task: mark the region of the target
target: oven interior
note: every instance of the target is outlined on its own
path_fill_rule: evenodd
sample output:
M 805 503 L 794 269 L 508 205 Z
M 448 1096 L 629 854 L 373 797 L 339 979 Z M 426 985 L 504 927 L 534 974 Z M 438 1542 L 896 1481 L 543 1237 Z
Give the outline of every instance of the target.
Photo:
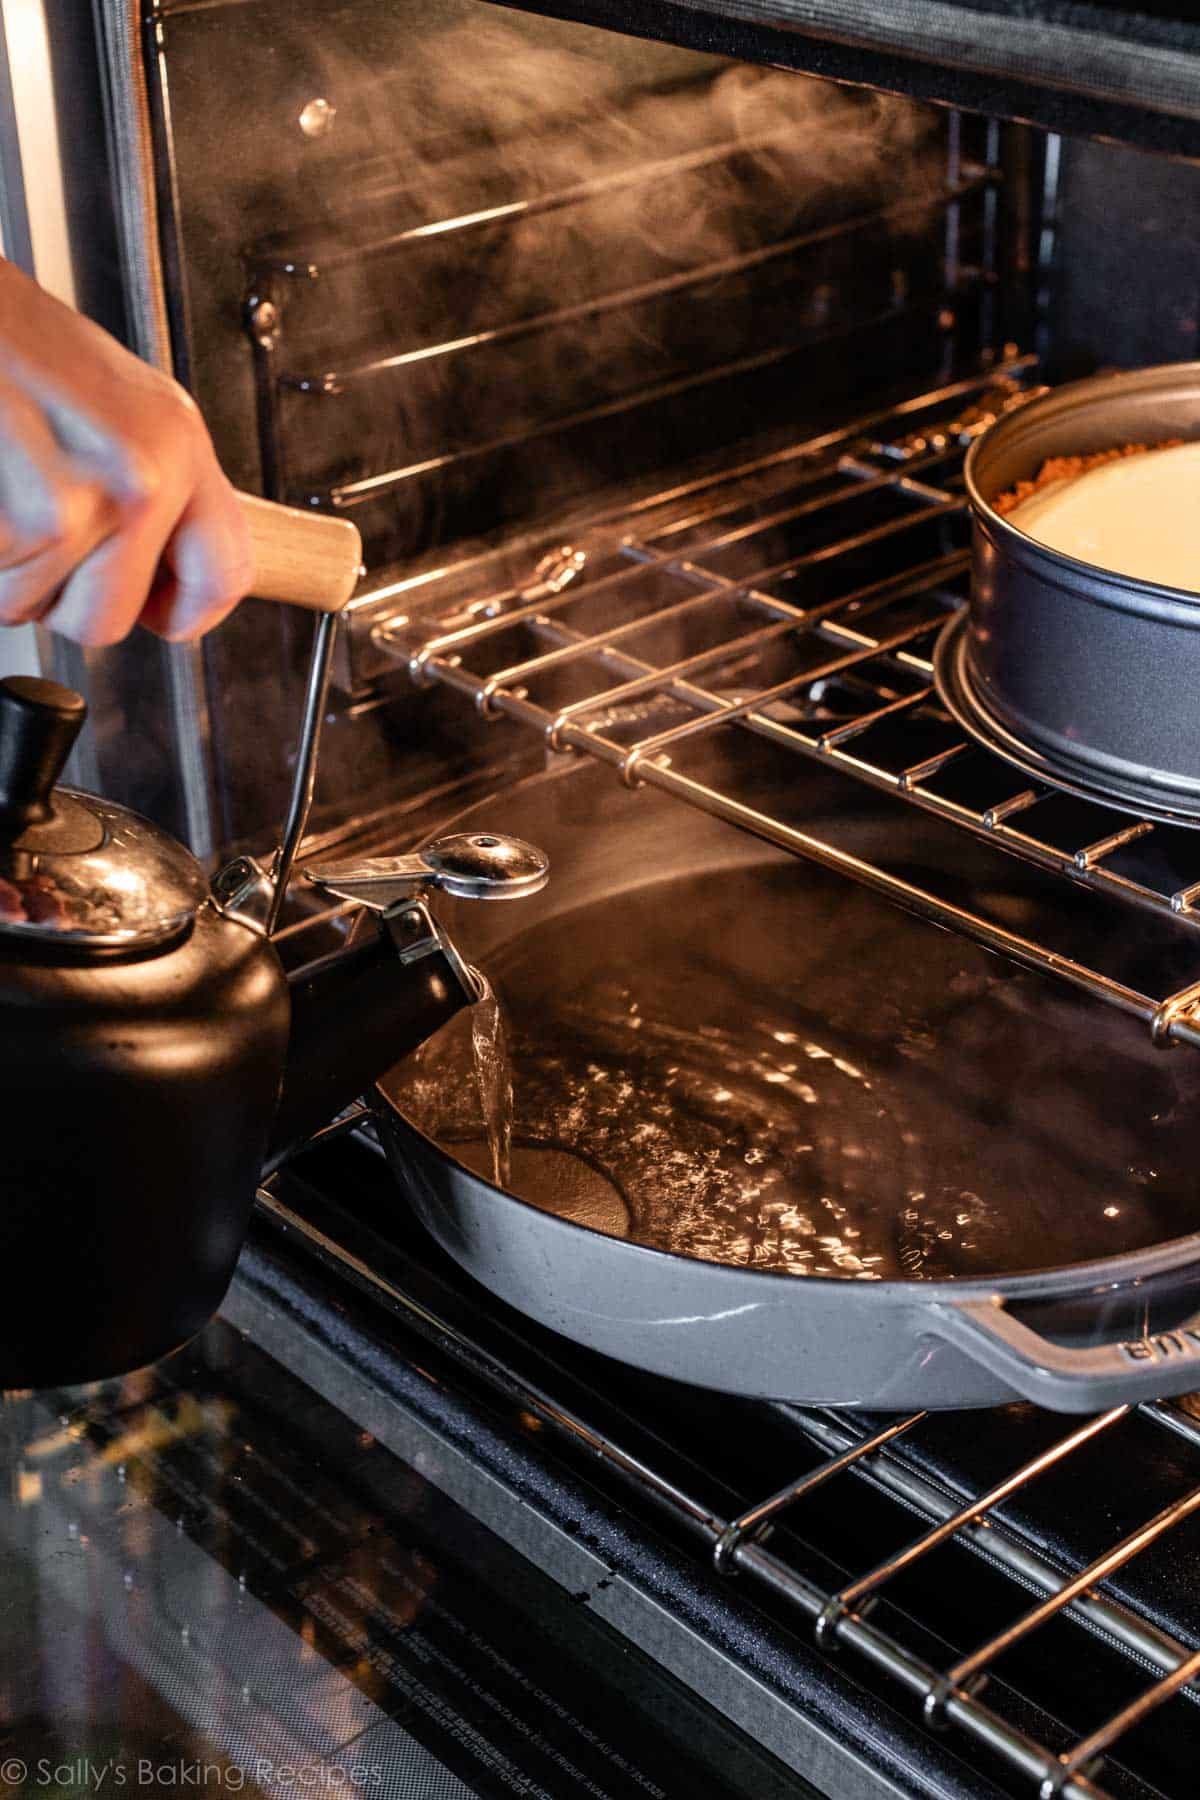
M 360 850 L 395 842 L 555 755 L 587 755 L 797 854 L 850 870 L 836 843 L 803 830 L 777 798 L 814 762 L 876 792 L 901 841 L 909 807 L 945 823 L 947 882 L 911 883 L 880 859 L 851 871 L 884 895 L 1131 1013 L 1165 1042 L 1195 1040 L 1188 973 L 1200 880 L 1197 837 L 1033 784 L 969 742 L 931 689 L 936 636 L 966 596 L 968 524 L 961 461 L 973 437 L 1036 386 L 1095 368 L 1191 356 L 1198 336 L 1188 219 L 1198 178 L 1191 164 L 469 0 L 434 14 L 357 0 L 310 19 L 292 6 L 181 4 L 159 13 L 148 41 L 150 108 L 176 365 L 199 399 L 232 479 L 284 501 L 342 512 L 362 529 L 367 571 L 341 631 L 335 696 L 325 723 L 311 843 Z M 284 810 L 311 631 L 306 621 L 250 605 L 204 646 L 201 680 L 210 855 L 270 846 Z M 1042 923 L 1020 932 L 988 912 L 959 856 L 974 838 L 1044 874 Z M 1067 928 L 1083 890 L 1168 945 L 1170 970 L 1120 976 Z M 127 710 L 99 767 L 161 771 L 170 757 L 128 758 Z M 292 923 L 309 953 L 315 901 L 299 890 Z M 162 812 L 164 796 L 123 796 Z
M 1200 836 L 1040 789 L 967 741 L 932 693 L 933 639 L 967 592 L 962 456 L 975 434 L 1032 387 L 1099 368 L 1194 356 L 1197 168 L 1134 149 L 853 88 L 474 0 L 321 6 L 165 0 L 143 42 L 166 289 L 176 370 L 198 396 L 231 479 L 284 501 L 345 512 L 364 532 L 367 573 L 342 629 L 308 848 L 374 852 L 414 841 L 449 812 L 560 755 L 582 755 L 842 872 L 838 849 L 760 801 L 813 773 L 875 792 L 900 841 L 915 807 L 943 827 L 947 876 L 914 892 L 883 859 L 857 875 L 881 892 L 1034 967 L 1052 968 L 1169 1041 L 1200 1043 L 1186 981 L 1116 980 L 1101 954 L 1077 953 L 1061 925 L 1093 904 L 1187 960 L 1200 911 Z M 562 1376 L 580 1411 L 554 1411 L 556 1454 L 577 1455 L 582 1427 L 678 1482 L 630 1479 L 627 1455 L 592 1469 L 665 1532 L 740 1572 L 774 1623 L 855 1650 L 855 1677 L 970 1745 L 991 1793 L 1174 1794 L 1200 1743 L 1192 1680 L 1200 1625 L 1168 1563 L 1190 1553 L 1197 1436 L 1187 1405 L 1148 1405 L 1079 1429 L 1020 1408 L 974 1430 L 686 1398 L 580 1359 Z M 206 854 L 270 849 L 284 811 L 312 626 L 251 602 L 204 647 L 198 666 Z M 371 1199 L 346 1218 L 311 1177 L 329 1147 L 269 1203 L 360 1243 L 364 1267 L 389 1270 L 398 1330 L 462 1311 L 439 1260 Z M 92 749 L 101 786 L 178 824 L 171 729 L 115 657 Z M 1044 930 L 1016 935 L 956 878 L 956 844 L 1021 858 L 1042 882 Z M 544 1429 L 548 1413 L 516 1371 L 562 1354 L 492 1306 L 478 1329 L 495 1336 L 501 1398 Z M 997 1648 L 1003 1675 L 947 1701 L 943 1672 L 1037 1597 L 1049 1597 L 1046 1629 Z M 336 941 L 350 922 L 298 886 L 284 937 L 298 961 Z M 1129 1573 L 1130 1539 L 1155 1514 L 1154 1547 Z M 362 1193 L 380 1185 L 369 1148 L 357 1144 Z M 1133 1460 L 1150 1473 L 1135 1491 L 1117 1477 Z M 728 1446 L 714 1451 L 710 1423 L 719 1404 Z M 437 1352 L 455 1358 L 456 1324 Z
M 404 807 L 439 789 L 536 765 L 546 746 L 507 721 L 524 678 L 500 673 L 540 657 L 526 728 L 663 665 L 697 656 L 695 689 L 748 694 L 795 676 L 798 613 L 813 666 L 835 661 L 860 615 L 894 638 L 889 583 L 936 611 L 960 597 L 965 530 L 959 470 L 968 438 L 1016 386 L 1195 353 L 1193 166 L 473 0 L 429 7 L 351 0 L 333 7 L 169 1 L 147 18 L 145 57 L 164 280 L 176 369 L 197 395 L 233 482 L 283 500 L 341 511 L 363 530 L 368 570 L 344 633 L 314 818 L 322 835 L 404 831 Z M 207 647 L 197 675 L 208 819 L 187 834 L 211 856 L 271 843 L 283 812 L 310 632 L 304 623 L 249 606 Z M 126 701 L 94 748 L 103 785 L 158 815 L 179 811 L 161 725 Z M 830 712 L 846 720 L 878 672 L 870 653 L 827 676 Z M 886 652 L 902 688 L 928 640 L 918 635 Z M 467 621 L 474 632 L 460 666 L 427 647 Z M 617 627 L 623 634 L 603 661 L 579 639 Z M 144 732 L 144 757 L 127 755 L 129 729 Z

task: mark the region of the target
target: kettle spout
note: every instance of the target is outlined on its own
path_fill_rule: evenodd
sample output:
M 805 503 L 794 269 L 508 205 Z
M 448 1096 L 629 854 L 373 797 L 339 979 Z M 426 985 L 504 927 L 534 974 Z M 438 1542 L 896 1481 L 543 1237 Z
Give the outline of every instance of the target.
M 459 896 L 488 900 L 517 898 L 540 891 L 548 877 L 548 860 L 539 850 L 514 838 L 477 834 L 441 839 L 416 855 L 309 869 L 304 872 L 330 893 L 359 901 L 378 916 L 371 939 L 290 974 L 291 1028 L 280 1098 L 265 1168 L 268 1173 L 462 1009 L 480 998 L 479 980 L 432 917 L 422 896 L 435 887 Z
M 479 996 L 477 980 L 419 900 L 385 913 L 367 941 L 314 962 L 290 975 L 291 1024 L 280 1097 L 264 1172 L 270 1172 L 398 1062 Z

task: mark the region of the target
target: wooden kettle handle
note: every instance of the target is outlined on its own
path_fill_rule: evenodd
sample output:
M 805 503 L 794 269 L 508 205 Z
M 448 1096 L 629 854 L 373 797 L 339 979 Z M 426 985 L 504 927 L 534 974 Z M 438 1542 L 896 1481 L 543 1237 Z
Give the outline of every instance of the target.
M 361 571 L 362 548 L 359 530 L 350 521 L 278 504 L 241 492 L 237 496 L 250 531 L 255 566 L 251 591 L 256 598 L 295 605 L 315 611 L 333 613 L 341 611 L 355 590 Z

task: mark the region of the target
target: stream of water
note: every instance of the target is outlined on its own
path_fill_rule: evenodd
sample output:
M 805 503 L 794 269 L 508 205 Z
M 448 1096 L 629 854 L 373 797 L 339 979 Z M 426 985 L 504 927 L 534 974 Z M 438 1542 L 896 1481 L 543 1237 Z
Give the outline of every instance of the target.
M 514 1096 L 511 1059 L 508 1046 L 503 1008 L 486 976 L 475 970 L 481 989 L 480 998 L 471 1010 L 471 1042 L 474 1076 L 488 1151 L 491 1176 L 497 1186 L 506 1189 L 511 1185 Z

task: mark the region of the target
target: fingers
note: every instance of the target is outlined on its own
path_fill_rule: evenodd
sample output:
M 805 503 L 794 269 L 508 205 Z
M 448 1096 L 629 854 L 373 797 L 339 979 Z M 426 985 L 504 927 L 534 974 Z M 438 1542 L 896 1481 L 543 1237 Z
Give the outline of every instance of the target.
M 18 389 L 0 379 L 0 624 L 19 624 L 38 616 L 75 564 L 112 530 L 116 519 L 104 487 L 65 455 L 39 408 Z
M 147 506 L 137 518 L 124 517 L 119 528 L 98 547 L 92 549 L 67 576 L 42 618 L 49 628 L 85 646 L 107 646 L 124 638 L 136 623 L 154 583 L 156 571 L 174 521 L 157 506 Z
M 122 451 L 88 465 L 65 449 L 43 409 L 21 387 L 0 377 L 0 624 L 15 625 L 59 615 L 63 632 L 81 642 L 111 643 L 128 629 L 152 580 L 158 554 L 173 524 L 169 500 L 165 517 L 158 497 L 146 499 L 151 482 L 137 480 L 134 464 Z M 93 593 L 86 621 L 77 604 L 63 607 L 66 590 L 76 570 L 88 571 L 80 590 Z M 128 604 L 118 593 L 121 579 L 145 580 L 140 594 L 134 584 Z
M 60 494 L 57 535 L 30 548 L 14 545 L 7 548 L 9 566 L 0 568 L 0 625 L 8 627 L 42 619 L 73 570 L 113 529 L 115 515 L 105 492 L 94 483 L 74 483 Z
M 45 623 L 53 630 L 88 646 L 117 643 L 140 621 L 167 638 L 197 637 L 220 621 L 248 591 L 251 576 L 249 536 L 234 494 L 212 457 L 178 513 L 176 496 L 167 489 L 122 512 L 117 529 L 82 561 L 45 614 Z
M 61 489 L 70 486 L 72 469 L 40 406 L 13 383 L 0 377 L 0 514 L 4 523 L 2 560 L 6 564 L 23 561 L 54 540 L 61 533 Z
M 136 481 L 130 477 L 138 458 L 121 450 L 122 471 L 84 470 L 77 460 L 39 442 L 29 478 L 42 497 L 36 528 L 13 526 L 6 549 L 0 549 L 0 623 L 15 624 L 36 619 L 83 645 L 106 645 L 118 641 L 132 628 L 152 587 L 159 561 L 186 500 L 186 490 L 158 484 L 151 475 Z M 0 462 L 4 461 L 14 442 L 0 423 Z M 10 426 L 17 410 L 10 407 L 8 415 Z
M 106 519 L 118 521 L 101 543 L 76 532 L 22 568 L 0 573 L 0 617 L 4 616 L 5 582 L 19 583 L 25 618 L 38 617 L 52 630 L 90 647 L 118 643 L 138 622 L 169 640 L 197 638 L 218 624 L 250 590 L 252 574 L 249 534 L 232 489 L 214 466 L 213 474 L 198 485 L 177 518 L 167 496 L 115 511 L 109 499 Z
M 196 406 L 178 385 L 136 358 L 98 327 L 57 302 L 0 258 L 0 626 L 44 618 L 51 628 L 90 646 L 114 643 L 141 619 L 166 637 L 193 637 L 220 621 L 252 585 L 248 533 Z
M 211 470 L 198 485 L 165 550 L 160 579 L 141 614 L 140 623 L 167 639 L 184 640 L 198 637 L 219 624 L 251 589 L 253 573 L 249 531 L 233 491 L 214 463 Z
M 0 626 L 38 621 L 84 645 L 101 646 L 118 642 L 140 620 L 167 638 L 194 638 L 219 623 L 246 593 L 252 580 L 249 534 L 232 489 L 219 470 L 202 427 L 189 425 L 195 441 L 181 445 L 177 436 L 163 453 L 164 467 L 152 468 L 146 448 L 129 442 L 110 447 L 93 443 L 90 469 L 80 454 L 68 455 L 36 402 L 0 377 Z M 85 449 L 81 434 L 75 435 L 79 453 Z

